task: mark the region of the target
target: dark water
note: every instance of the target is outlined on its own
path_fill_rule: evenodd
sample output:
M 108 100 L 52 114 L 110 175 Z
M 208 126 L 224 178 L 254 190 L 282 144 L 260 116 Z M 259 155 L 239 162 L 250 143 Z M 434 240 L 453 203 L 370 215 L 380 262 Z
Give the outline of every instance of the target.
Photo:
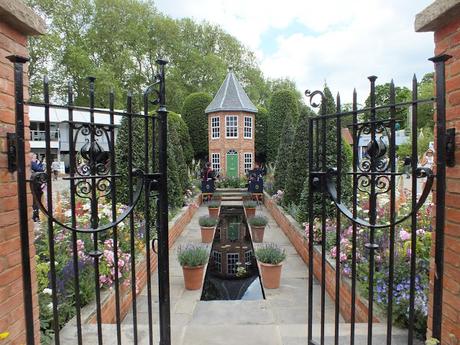
M 208 265 L 205 278 L 201 300 L 256 300 L 265 298 L 260 279 L 248 226 L 244 214 L 243 207 L 222 206 L 221 210 L 219 222 L 217 226 L 215 236 L 213 241 Z

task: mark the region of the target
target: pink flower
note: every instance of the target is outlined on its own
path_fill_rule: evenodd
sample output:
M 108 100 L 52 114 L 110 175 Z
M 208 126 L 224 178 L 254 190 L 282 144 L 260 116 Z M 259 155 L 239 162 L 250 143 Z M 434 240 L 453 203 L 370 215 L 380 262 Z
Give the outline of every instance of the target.
M 340 262 L 348 261 L 347 260 L 347 255 L 344 253 L 340 253 Z
M 399 234 L 402 241 L 406 241 L 410 239 L 411 238 L 411 234 L 403 229 L 401 229 Z
M 337 249 L 334 245 L 334 247 L 332 247 L 330 251 L 330 255 L 334 258 L 336 257 L 337 253 Z

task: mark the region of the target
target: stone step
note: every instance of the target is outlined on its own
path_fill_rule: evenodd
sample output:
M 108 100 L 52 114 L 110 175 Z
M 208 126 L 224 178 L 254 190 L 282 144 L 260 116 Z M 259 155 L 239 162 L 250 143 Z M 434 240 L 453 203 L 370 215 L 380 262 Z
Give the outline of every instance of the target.
M 223 193 L 221 194 L 230 193 L 243 193 L 247 192 L 247 188 L 216 188 L 216 192 Z

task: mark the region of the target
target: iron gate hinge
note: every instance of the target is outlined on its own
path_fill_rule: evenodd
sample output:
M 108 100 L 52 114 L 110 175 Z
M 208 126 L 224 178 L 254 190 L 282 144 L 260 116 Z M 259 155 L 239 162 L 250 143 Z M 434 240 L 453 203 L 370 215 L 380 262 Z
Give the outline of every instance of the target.
M 16 145 L 17 147 L 16 133 L 7 133 L 7 145 L 8 165 L 8 170 L 11 174 L 17 170 L 17 166 Z
M 456 147 L 455 138 L 455 128 L 450 128 L 446 130 L 446 165 L 449 167 L 454 167 L 455 165 L 455 145 Z
M 150 174 L 145 174 L 145 178 L 146 188 L 148 188 L 149 192 L 159 191 L 159 182 L 161 175 L 161 173 L 148 173 Z
M 324 188 L 323 189 L 324 184 L 324 180 L 325 174 L 322 172 L 311 172 L 310 175 L 310 187 L 313 193 L 314 192 L 323 192 Z

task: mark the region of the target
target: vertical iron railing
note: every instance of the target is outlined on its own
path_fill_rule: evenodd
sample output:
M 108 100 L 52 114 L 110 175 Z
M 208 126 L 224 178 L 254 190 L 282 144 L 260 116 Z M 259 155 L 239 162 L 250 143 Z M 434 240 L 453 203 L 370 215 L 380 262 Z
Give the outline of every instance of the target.
M 370 87 L 369 104 L 367 108 L 357 110 L 357 93 L 354 89 L 351 111 L 342 111 L 338 94 L 335 112 L 326 115 L 322 104 L 319 116 L 311 118 L 309 124 L 309 168 L 308 247 L 309 266 L 308 288 L 308 345 L 325 344 L 326 292 L 334 299 L 334 345 L 340 342 L 339 318 L 343 303 L 347 303 L 348 299 L 341 296 L 341 238 L 343 223 L 341 217 L 346 217 L 351 227 L 351 279 L 350 306 L 343 309 L 349 311 L 350 331 L 349 344 L 354 345 L 356 341 L 357 309 L 358 251 L 363 251 L 368 271 L 366 279 L 367 291 L 366 322 L 367 326 L 366 343 L 370 345 L 374 343 L 374 323 L 377 300 L 376 283 L 378 284 L 377 263 L 383 250 L 387 252 L 388 274 L 386 278 L 386 327 L 385 344 L 393 344 L 393 314 L 395 302 L 396 280 L 395 272 L 396 256 L 396 230 L 398 225 L 406 221 L 410 229 L 408 258 L 409 266 L 408 319 L 407 344 L 412 345 L 415 341 L 417 270 L 417 213 L 429 195 L 436 176 L 436 219 L 434 248 L 435 256 L 432 323 L 433 338 L 440 339 L 441 333 L 442 305 L 442 289 L 445 206 L 446 149 L 445 86 L 445 62 L 450 56 L 443 55 L 430 59 L 435 63 L 436 75 L 436 99 L 418 99 L 418 82 L 415 76 L 412 81 L 412 96 L 410 101 L 397 103 L 394 82 L 389 83 L 389 105 L 376 104 L 376 76 L 369 77 Z M 396 135 L 397 123 L 402 121 L 399 109 L 411 107 L 411 162 L 409 166 L 412 178 L 411 185 L 410 210 L 404 215 L 397 205 L 396 186 L 397 177 L 403 182 L 403 173 L 397 171 L 396 152 Z M 436 174 L 429 168 L 419 166 L 417 141 L 418 137 L 418 105 L 422 103 L 436 103 L 436 150 L 437 154 Z M 326 276 L 326 232 L 330 225 L 325 223 L 332 213 L 327 207 L 330 200 L 336 205 L 335 224 L 335 290 L 326 289 Z M 341 124 L 345 117 L 351 117 L 351 125 L 353 142 L 352 163 L 349 171 L 344 171 L 342 160 L 343 154 Z M 315 272 L 319 272 L 320 288 L 319 314 L 320 330 L 318 342 L 313 337 L 313 283 Z M 321 231 L 321 256 L 319 269 L 315 268 L 314 254 L 315 226 Z M 387 220 L 382 220 L 378 213 L 378 200 L 383 193 L 389 196 L 389 211 Z M 368 213 L 361 218 L 362 213 L 358 211 L 359 193 L 368 201 Z M 342 186 L 350 175 L 352 194 L 350 200 L 345 200 Z M 312 97 L 320 94 L 324 101 L 324 94 L 319 91 L 311 92 L 307 90 L 306 94 L 312 106 L 320 106 L 312 102 Z M 336 142 L 331 146 L 328 130 L 336 125 Z M 365 233 L 367 244 L 358 239 L 358 233 Z M 422 190 L 418 191 L 420 178 L 426 178 Z M 369 142 L 362 143 L 364 133 Z M 336 158 L 334 163 L 330 159 L 331 154 Z M 361 310 L 360 321 L 364 322 Z
M 157 190 L 158 207 L 156 213 L 159 219 L 159 304 L 160 344 L 167 345 L 171 344 L 168 245 L 167 150 L 167 112 L 165 104 L 165 60 L 157 60 L 160 67 L 156 82 L 146 93 L 143 113 L 133 113 L 132 95 L 128 94 L 126 111 L 115 111 L 115 93 L 109 92 L 109 109 L 97 109 L 95 102 L 95 78 L 89 77 L 89 107 L 75 106 L 72 85 L 68 84 L 66 105 L 55 105 L 50 102 L 50 86 L 46 76 L 43 82 L 43 103 L 24 101 L 23 65 L 29 60 L 13 55 L 8 59 L 14 63 L 15 89 L 17 179 L 24 295 L 27 345 L 35 345 L 35 338 L 32 288 L 27 196 L 27 182 L 29 182 L 35 201 L 47 219 L 47 242 L 50 265 L 49 285 L 51 289 L 53 341 L 57 345 L 64 341 L 60 334 L 59 306 L 61 290 L 57 283 L 58 275 L 55 259 L 55 238 L 59 231 L 70 231 L 69 250 L 71 273 L 71 284 L 74 290 L 74 303 L 76 334 L 76 342 L 80 345 L 87 342 L 81 312 L 81 278 L 79 262 L 79 244 L 82 238 L 90 240 L 93 246 L 86 254 L 91 258 L 93 267 L 96 319 L 97 343 L 101 345 L 106 337 L 102 326 L 103 318 L 99 264 L 103 254 L 102 241 L 111 239 L 113 248 L 115 301 L 116 343 L 122 345 L 122 322 L 119 253 L 121 242 L 118 225 L 125 219 L 129 219 L 130 277 L 133 319 L 133 344 L 145 341 L 139 338 L 137 307 L 136 244 L 135 234 L 138 230 L 135 222 L 134 211 L 143 191 L 145 231 L 148 308 L 149 344 L 153 344 L 153 312 L 152 308 L 151 225 L 156 217 L 150 209 L 152 191 Z M 55 201 L 52 182 L 51 109 L 62 109 L 67 112 L 68 118 L 69 152 L 69 176 L 62 179 L 69 184 L 70 198 L 69 215 L 65 221 L 55 215 Z M 24 103 L 43 108 L 45 128 L 45 139 L 46 171 L 32 174 L 29 181 L 26 173 Z M 116 141 L 116 116 L 127 118 L 128 143 L 126 176 L 117 170 L 115 149 Z M 133 141 L 134 121 L 144 125 L 144 150 L 141 164 L 134 160 Z M 77 197 L 88 200 L 90 227 L 82 226 L 77 218 Z M 121 178 L 126 178 L 128 204 L 118 214 L 117 199 L 117 182 Z M 110 198 L 111 215 L 108 222 L 101 222 L 99 200 L 103 197 Z M 148 92 L 156 91 L 157 99 L 152 103 L 160 105 L 156 116 L 148 115 Z M 46 183 L 46 202 L 42 202 L 35 187 Z M 74 110 L 88 114 L 89 122 L 80 116 L 75 120 Z M 81 148 L 77 147 L 79 136 L 85 136 L 86 142 Z M 97 143 L 104 140 L 108 147 L 108 153 Z M 157 147 L 159 160 L 155 163 Z M 155 124 L 156 120 L 159 124 L 156 134 Z M 159 172 L 154 172 L 158 166 Z

